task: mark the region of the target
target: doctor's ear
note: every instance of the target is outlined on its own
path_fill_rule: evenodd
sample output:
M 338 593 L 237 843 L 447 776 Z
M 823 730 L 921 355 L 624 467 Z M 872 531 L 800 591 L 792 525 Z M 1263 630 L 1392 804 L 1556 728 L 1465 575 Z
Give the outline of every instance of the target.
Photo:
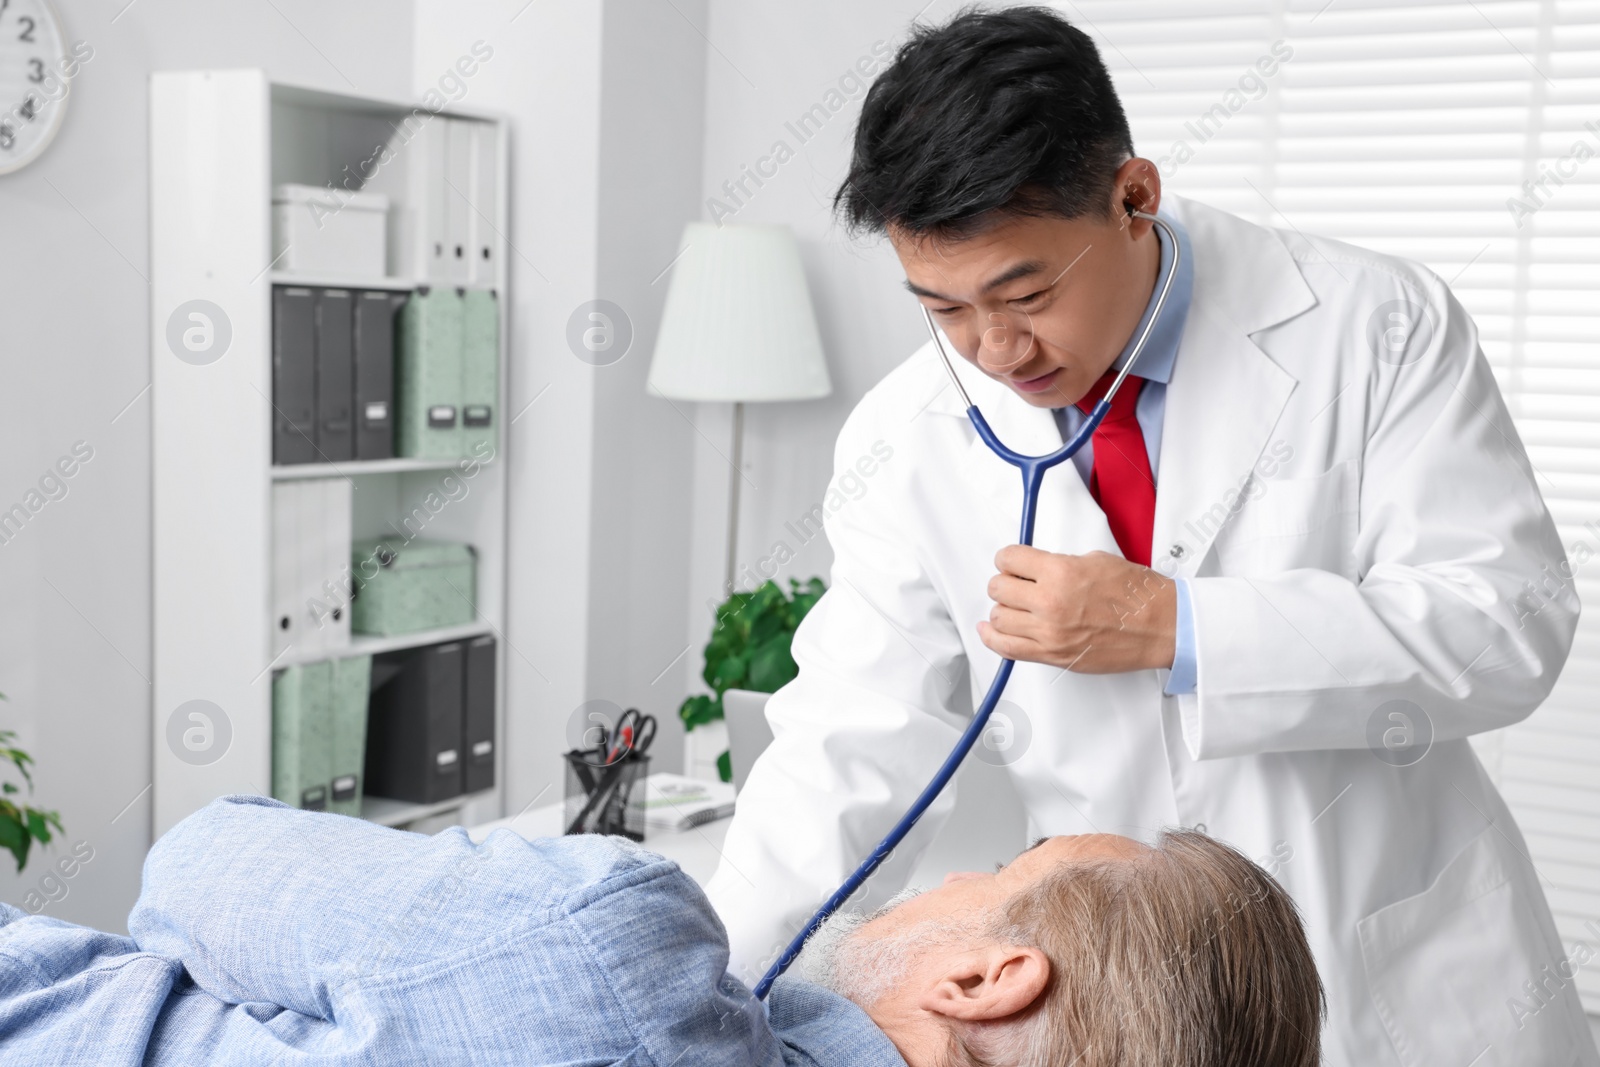
M 1049 981 L 1051 966 L 1048 957 L 1038 948 L 999 944 L 995 944 L 959 953 L 947 960 L 933 985 L 921 994 L 918 1008 L 963 1023 L 987 1023 L 1009 1018 L 1034 1006 L 1043 995 Z
M 1157 166 L 1149 160 L 1139 157 L 1127 159 L 1118 169 L 1112 182 L 1113 194 L 1117 199 L 1119 220 L 1125 227 L 1141 221 L 1148 227 L 1148 220 L 1138 220 L 1132 212 L 1139 211 L 1154 214 L 1158 211 L 1162 192 L 1160 175 Z

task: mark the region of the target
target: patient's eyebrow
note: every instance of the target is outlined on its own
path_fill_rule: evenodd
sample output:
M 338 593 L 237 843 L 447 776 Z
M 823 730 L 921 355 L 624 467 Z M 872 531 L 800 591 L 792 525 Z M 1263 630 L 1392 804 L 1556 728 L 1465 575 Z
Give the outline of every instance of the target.
M 1037 848 L 1051 840 L 1053 835 L 1046 835 L 1038 838 L 1018 855 L 1024 854 Z
M 1051 839 L 1053 835 L 1047 835 L 1039 838 L 1018 854 L 1018 857 L 1039 847 Z M 1007 863 L 1000 863 L 996 862 L 996 871 L 1001 870 L 1010 865 Z M 1014 858 L 1011 862 L 1016 862 Z

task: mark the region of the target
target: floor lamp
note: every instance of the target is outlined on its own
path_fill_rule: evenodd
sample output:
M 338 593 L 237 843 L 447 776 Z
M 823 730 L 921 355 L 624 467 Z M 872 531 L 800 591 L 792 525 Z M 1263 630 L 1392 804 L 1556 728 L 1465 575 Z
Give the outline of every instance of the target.
M 732 593 L 736 566 L 744 412 L 745 403 L 814 399 L 830 394 L 831 385 L 796 241 L 788 226 L 759 224 L 717 224 L 692 222 L 684 230 L 646 385 L 651 394 L 684 401 L 733 403 L 733 420 L 725 571 L 726 591 Z

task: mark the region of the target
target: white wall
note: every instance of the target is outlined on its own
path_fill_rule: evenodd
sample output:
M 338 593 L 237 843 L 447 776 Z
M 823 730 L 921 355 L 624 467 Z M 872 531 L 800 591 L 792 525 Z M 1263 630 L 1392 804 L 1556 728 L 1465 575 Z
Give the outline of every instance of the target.
M 225 19 L 205 0 L 146 0 L 130 5 L 57 0 L 66 36 L 94 48 L 75 83 L 61 135 L 36 164 L 0 180 L 0 392 L 7 414 L 0 422 L 0 509 L 19 502 L 51 464 L 81 439 L 94 456 L 68 483 L 67 495 L 44 506 L 0 553 L 0 688 L 10 699 L 0 707 L 0 728 L 13 728 L 36 759 L 37 803 L 60 810 L 69 842 L 85 841 L 95 853 L 45 913 L 120 931 L 135 895 L 150 830 L 150 461 L 148 233 L 147 76 L 154 69 L 265 66 L 273 77 L 335 90 L 404 95 L 411 83 L 410 4 L 381 0 L 275 0 L 275 5 L 232 4 Z M 51 853 L 35 854 L 19 878 L 7 856 L 0 856 L 0 899 L 20 903 L 46 873 Z

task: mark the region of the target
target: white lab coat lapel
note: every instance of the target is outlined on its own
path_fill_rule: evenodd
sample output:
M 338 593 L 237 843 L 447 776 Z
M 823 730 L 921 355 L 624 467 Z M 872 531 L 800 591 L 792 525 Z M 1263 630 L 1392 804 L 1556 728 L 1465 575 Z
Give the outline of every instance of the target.
M 1316 302 L 1295 261 L 1282 244 L 1265 231 L 1241 225 L 1236 218 L 1181 199 L 1173 207 L 1188 229 L 1195 262 L 1194 289 L 1183 337 L 1167 389 L 1152 540 L 1152 565 L 1170 576 L 1193 576 L 1215 537 L 1219 524 L 1197 522 L 1216 505 L 1229 503 L 1261 455 L 1297 381 L 1251 341 L 1249 335 L 1311 309 Z M 1174 545 L 1183 548 L 1176 560 L 1167 556 Z
M 1192 576 L 1222 524 L 1199 521 L 1217 504 L 1232 504 L 1242 483 L 1268 444 L 1268 439 L 1297 381 L 1273 362 L 1245 336 L 1218 321 L 1210 309 L 1192 306 L 1166 398 L 1152 545 L 1152 564 L 1169 576 Z M 1182 549 L 1174 562 L 1163 565 L 1174 545 Z M 1229 405 L 1229 397 L 1242 398 L 1242 402 Z

